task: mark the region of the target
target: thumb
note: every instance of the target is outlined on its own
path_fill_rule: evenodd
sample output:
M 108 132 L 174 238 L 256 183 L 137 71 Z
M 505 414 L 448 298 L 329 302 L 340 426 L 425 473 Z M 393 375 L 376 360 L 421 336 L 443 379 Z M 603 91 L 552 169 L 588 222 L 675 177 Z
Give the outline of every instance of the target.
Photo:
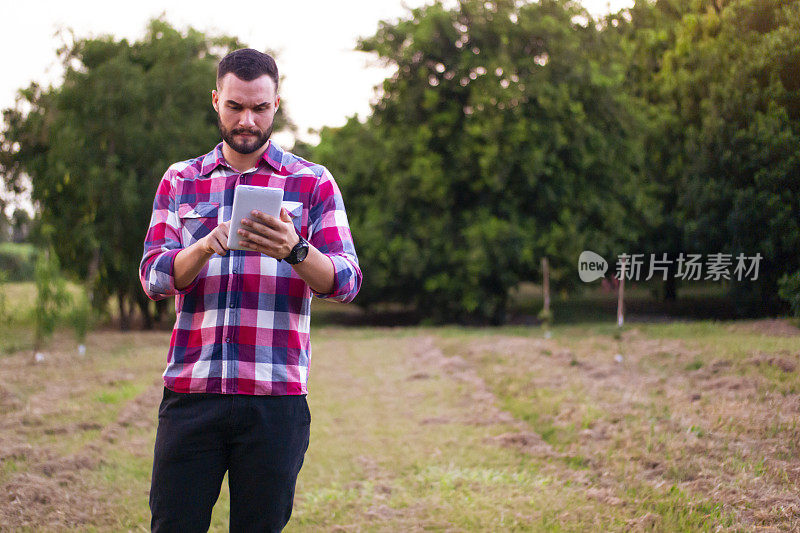
M 280 217 L 282 221 L 287 222 L 291 222 L 292 220 L 288 212 L 285 208 L 281 208 Z

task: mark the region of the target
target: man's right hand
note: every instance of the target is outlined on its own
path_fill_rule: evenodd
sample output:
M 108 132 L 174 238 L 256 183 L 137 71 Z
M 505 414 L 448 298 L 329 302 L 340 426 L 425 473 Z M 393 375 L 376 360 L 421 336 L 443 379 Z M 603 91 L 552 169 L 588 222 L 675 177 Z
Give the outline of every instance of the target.
M 207 254 L 212 255 L 216 253 L 221 256 L 225 256 L 228 250 L 227 244 L 230 224 L 230 222 L 222 222 L 214 230 L 199 241 L 201 244 L 202 250 Z
M 207 235 L 189 246 L 180 250 L 174 260 L 174 268 L 175 287 L 179 290 L 187 288 L 215 253 L 223 256 L 228 252 L 227 243 L 230 222 L 225 222 L 220 224 Z

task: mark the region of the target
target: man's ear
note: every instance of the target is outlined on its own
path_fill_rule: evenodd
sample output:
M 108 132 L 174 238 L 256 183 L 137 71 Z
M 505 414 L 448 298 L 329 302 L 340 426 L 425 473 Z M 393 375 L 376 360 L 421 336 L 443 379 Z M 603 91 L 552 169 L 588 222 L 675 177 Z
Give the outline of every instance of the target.
M 279 107 L 280 103 L 280 95 L 276 95 L 275 106 L 275 110 L 277 111 Z
M 218 98 L 219 98 L 218 94 L 216 90 L 212 90 L 211 92 L 212 100 L 212 105 L 215 110 L 215 111 L 219 112 L 218 105 Z

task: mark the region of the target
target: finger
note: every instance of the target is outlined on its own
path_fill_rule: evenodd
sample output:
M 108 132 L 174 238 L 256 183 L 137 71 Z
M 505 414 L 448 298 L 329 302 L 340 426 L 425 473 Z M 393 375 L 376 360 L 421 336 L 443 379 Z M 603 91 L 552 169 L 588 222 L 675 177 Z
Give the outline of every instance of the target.
M 228 245 L 228 240 L 227 236 L 223 236 L 218 239 L 221 246 L 224 252 L 226 252 L 230 249 Z
M 219 225 L 221 234 L 227 239 L 227 238 L 229 234 L 230 225 L 230 221 L 226 222 L 224 222 Z
M 292 222 L 292 219 L 288 212 L 285 208 L 281 208 L 280 215 L 280 219 L 284 222 Z
M 211 237 L 209 240 L 209 244 L 216 254 L 223 256 L 225 255 L 226 251 L 216 237 L 216 235 L 211 235 Z
M 250 250 L 255 251 L 269 255 L 274 257 L 275 252 L 276 253 L 274 248 L 266 246 L 263 246 L 250 240 L 243 239 L 240 241 L 242 247 Z
M 243 219 L 242 222 L 243 230 L 255 234 L 260 235 L 272 240 L 280 238 L 281 233 L 275 229 L 269 227 L 259 222 L 256 222 L 249 219 Z
M 243 240 L 248 240 L 261 247 L 268 248 L 272 248 L 275 244 L 274 240 L 268 238 L 259 234 L 245 230 L 239 230 L 239 234 Z
M 227 230 L 225 228 L 221 228 L 221 229 L 215 232 L 214 236 L 224 252 L 230 249 L 227 244 L 228 240 Z
M 281 221 L 277 218 L 259 211 L 255 210 L 251 212 L 251 214 L 253 220 L 261 223 L 274 229 L 278 229 L 280 227 Z

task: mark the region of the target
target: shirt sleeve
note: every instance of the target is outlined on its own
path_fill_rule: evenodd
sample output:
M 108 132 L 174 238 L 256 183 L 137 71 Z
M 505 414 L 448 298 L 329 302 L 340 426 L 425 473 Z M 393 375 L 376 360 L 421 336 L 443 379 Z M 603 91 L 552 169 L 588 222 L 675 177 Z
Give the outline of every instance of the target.
M 175 288 L 174 267 L 175 256 L 182 250 L 180 234 L 181 230 L 176 206 L 174 181 L 175 177 L 175 172 L 171 169 L 166 172 L 159 185 L 155 197 L 152 214 L 149 226 L 144 242 L 144 252 L 139 268 L 140 281 L 145 292 L 151 300 L 160 300 L 170 296 L 187 293 L 193 289 L 199 280 L 199 275 L 188 287 L 179 290 Z
M 342 196 L 336 183 L 329 171 L 323 168 L 323 173 L 312 195 L 312 204 L 309 215 L 309 242 L 320 251 L 331 259 L 334 267 L 334 284 L 332 292 L 324 294 L 311 290 L 317 297 L 330 299 L 342 302 L 349 302 L 353 300 L 361 287 L 362 274 L 354 246 Z

